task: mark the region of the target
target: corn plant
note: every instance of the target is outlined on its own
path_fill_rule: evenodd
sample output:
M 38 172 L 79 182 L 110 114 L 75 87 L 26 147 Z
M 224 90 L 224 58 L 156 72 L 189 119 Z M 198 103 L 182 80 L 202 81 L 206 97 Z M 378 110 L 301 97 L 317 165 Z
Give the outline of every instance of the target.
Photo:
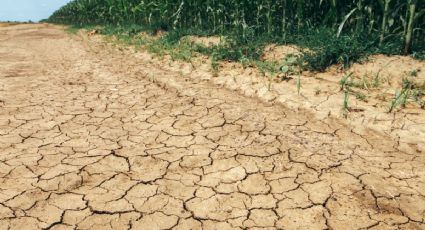
M 128 25 L 135 24 L 150 28 L 165 30 L 197 30 L 207 31 L 211 34 L 236 34 L 246 42 L 250 42 L 252 38 L 265 36 L 282 38 L 286 39 L 287 35 L 298 34 L 303 31 L 312 31 L 322 28 L 328 28 L 335 31 L 335 37 L 360 35 L 373 38 L 378 33 L 378 44 L 384 47 L 387 41 L 404 41 L 399 43 L 399 50 L 405 53 L 411 53 L 414 47 L 425 47 L 425 0 L 292 0 L 206 0 L 202 1 L 196 0 L 74 0 L 52 14 L 48 21 L 58 23 L 81 25 Z

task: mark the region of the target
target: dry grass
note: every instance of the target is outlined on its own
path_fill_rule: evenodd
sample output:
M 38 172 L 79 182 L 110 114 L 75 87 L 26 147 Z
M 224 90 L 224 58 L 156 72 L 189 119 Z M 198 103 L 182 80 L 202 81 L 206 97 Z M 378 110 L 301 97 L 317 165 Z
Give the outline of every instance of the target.
M 9 22 L 0 22 L 0 27 L 7 27 L 20 24 L 21 23 Z
M 224 38 L 222 38 L 218 36 L 205 37 L 201 36 L 186 36 L 181 39 L 182 41 L 191 43 L 208 47 L 216 46 L 224 44 L 225 42 Z

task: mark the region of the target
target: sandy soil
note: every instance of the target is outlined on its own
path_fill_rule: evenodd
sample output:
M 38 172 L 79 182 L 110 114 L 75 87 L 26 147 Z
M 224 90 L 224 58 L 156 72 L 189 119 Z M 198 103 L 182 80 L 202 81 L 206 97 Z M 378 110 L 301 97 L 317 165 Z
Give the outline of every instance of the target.
M 2 27 L 6 27 L 14 25 L 13 23 L 4 22 L 0 22 L 0 29 Z
M 31 24 L 30 23 L 24 22 L 4 22 L 0 21 L 0 28 L 3 27 L 7 27 L 17 25 Z
M 402 143 L 383 133 L 346 123 L 331 116 L 320 119 L 314 114 L 302 109 L 292 110 L 282 104 L 266 103 L 192 75 L 203 69 L 188 70 L 174 62 L 166 64 L 147 53 L 113 48 L 94 37 L 72 37 L 63 32 L 63 28 L 49 25 L 17 25 L 0 29 L 0 203 L 0 229 L 247 229 L 425 229 L 425 158 L 423 150 L 404 148 Z
M 294 46 L 281 46 L 274 44 L 270 44 L 265 47 L 263 52 L 262 60 L 272 62 L 280 62 L 290 55 L 296 55 L 294 56 L 301 55 L 303 50 L 298 47 Z

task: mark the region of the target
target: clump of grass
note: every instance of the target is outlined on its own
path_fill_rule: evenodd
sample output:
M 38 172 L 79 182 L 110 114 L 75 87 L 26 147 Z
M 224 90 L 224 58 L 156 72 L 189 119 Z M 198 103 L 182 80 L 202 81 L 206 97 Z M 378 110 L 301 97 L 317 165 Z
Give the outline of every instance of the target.
M 69 26 L 65 29 L 65 33 L 66 32 L 70 34 L 77 34 L 78 32 L 82 27 L 76 26 Z
M 353 81 L 352 79 L 353 73 L 348 73 L 347 75 L 347 73 L 341 78 L 340 83 L 339 81 L 341 91 L 343 90 L 347 90 L 353 85 Z
M 366 94 L 360 92 L 356 92 L 354 93 L 356 97 L 356 99 L 366 102 L 367 102 L 367 98 Z
M 420 51 L 416 52 L 413 52 L 412 57 L 418 60 L 425 60 L 425 51 Z
M 418 69 L 414 69 L 409 72 L 409 76 L 413 77 L 417 77 L 419 70 Z
M 311 51 L 307 52 L 304 52 L 303 59 L 305 63 L 304 68 L 313 71 L 323 71 L 332 64 L 339 64 L 342 69 L 346 69 L 353 63 L 360 60 L 365 57 L 370 53 L 370 48 L 373 44 L 373 40 L 367 40 L 359 36 L 343 36 L 338 38 L 329 30 L 323 29 L 318 32 L 311 34 L 297 42 L 298 43 L 307 47 Z M 305 41 L 303 40 L 309 38 L 309 40 Z
M 270 92 L 272 84 L 273 80 L 277 77 L 277 75 L 279 72 L 279 64 L 276 62 L 254 62 L 254 63 L 258 68 L 261 74 L 262 72 L 263 76 L 269 77 L 268 78 L 268 89 Z
M 344 92 L 343 97 L 344 97 L 343 104 L 343 109 L 345 112 L 349 112 L 351 110 L 349 106 L 348 101 L 350 95 L 354 95 L 358 100 L 365 101 L 367 102 L 367 96 L 363 93 L 357 90 L 357 91 L 352 88 L 357 87 L 361 86 L 362 85 L 354 81 L 353 77 L 353 73 L 346 73 L 341 79 L 339 83 L 340 85 L 340 90 Z
M 393 99 L 390 104 L 389 113 L 393 112 L 397 107 L 401 107 L 404 108 L 407 104 L 410 100 L 411 101 L 417 104 L 422 108 L 425 108 L 425 101 L 422 99 L 425 95 L 425 90 L 417 87 L 416 86 L 410 79 L 405 78 L 404 80 L 403 78 L 402 86 L 401 90 L 397 90 Z
M 213 72 L 213 77 L 217 77 L 219 72 L 220 63 L 218 61 L 215 55 L 214 54 L 211 58 L 211 68 Z
M 373 81 L 371 85 L 373 88 L 378 88 L 381 84 L 380 75 L 380 71 L 377 73 L 376 73 L 373 79 Z

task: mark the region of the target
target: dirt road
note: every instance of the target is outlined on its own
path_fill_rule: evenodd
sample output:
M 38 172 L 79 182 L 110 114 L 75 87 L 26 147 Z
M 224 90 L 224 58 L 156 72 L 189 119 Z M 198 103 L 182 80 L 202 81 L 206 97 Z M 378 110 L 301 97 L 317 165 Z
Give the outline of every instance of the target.
M 17 25 L 0 28 L 0 229 L 239 229 L 246 228 L 295 229 L 425 229 L 425 152 L 404 152 L 398 149 L 399 143 L 386 136 L 366 130 L 358 134 L 338 120 L 317 120 L 306 112 L 295 112 L 283 107 L 268 105 L 206 82 L 191 80 L 181 72 L 165 70 L 146 53 L 133 53 L 111 48 L 101 43 L 66 34 L 60 27 L 45 25 Z

